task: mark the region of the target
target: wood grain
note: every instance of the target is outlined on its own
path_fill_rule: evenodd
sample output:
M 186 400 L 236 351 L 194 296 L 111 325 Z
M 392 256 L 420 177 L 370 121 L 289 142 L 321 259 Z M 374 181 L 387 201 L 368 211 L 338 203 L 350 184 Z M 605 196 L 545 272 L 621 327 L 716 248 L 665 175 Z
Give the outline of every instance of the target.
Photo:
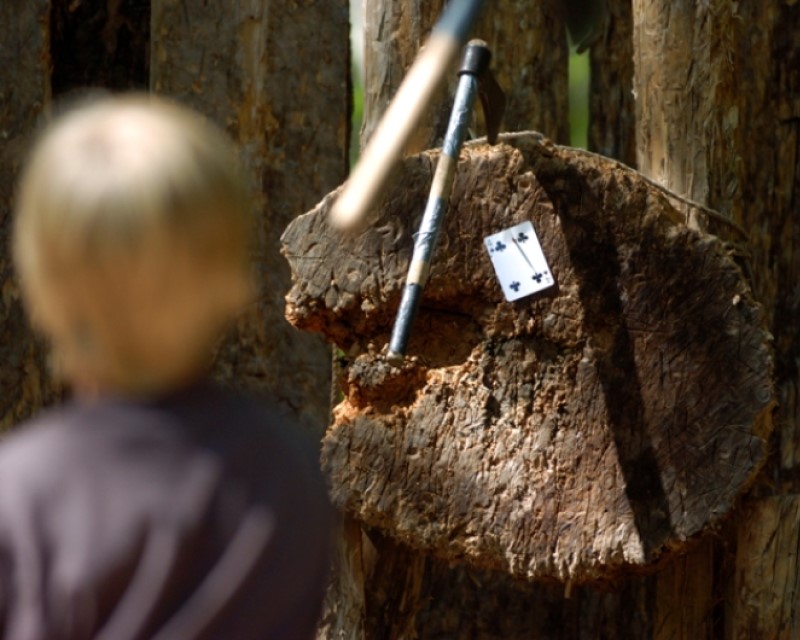
M 564 28 L 550 3 L 521 3 L 514 0 L 500 0 L 489 3 L 471 36 L 485 40 L 493 53 L 492 68 L 508 100 L 502 131 L 536 129 L 559 141 L 568 141 L 567 106 L 567 45 Z M 368 140 L 433 26 L 445 3 L 441 0 L 428 1 L 388 2 L 384 0 L 365 0 L 364 56 L 364 117 L 361 134 L 362 146 Z M 443 89 L 431 105 L 407 148 L 409 153 L 422 151 L 440 144 L 446 129 L 457 79 L 454 67 L 448 78 L 447 89 Z M 482 120 L 478 117 L 475 132 L 482 135 Z M 525 38 L 517 37 L 520 32 L 525 32 Z
M 800 415 L 799 408 L 800 304 L 796 284 L 800 275 L 800 236 L 797 224 L 797 194 L 800 189 L 800 100 L 800 4 L 780 1 L 758 3 L 688 2 L 677 12 L 672 1 L 634 2 L 634 29 L 638 131 L 636 148 L 641 168 L 666 185 L 718 209 L 746 228 L 755 297 L 762 303 L 765 322 L 774 338 L 777 405 L 768 465 L 730 524 L 729 548 L 716 581 L 722 585 L 726 579 L 724 615 L 725 638 L 789 638 L 797 635 L 794 619 L 800 580 L 795 564 L 799 526 L 791 515 L 800 490 Z
M 50 106 L 49 5 L 47 0 L 12 0 L 0 4 L 0 95 L 0 282 L 3 286 L 0 301 L 0 358 L 2 365 L 0 372 L 0 430 L 5 429 L 24 419 L 57 396 L 47 371 L 45 349 L 34 338 L 20 304 L 19 292 L 11 262 L 10 239 L 16 182 L 36 130 Z
M 253 0 L 231 4 L 223 0 L 153 0 L 152 7 L 151 87 L 154 92 L 170 95 L 198 109 L 227 130 L 240 146 L 243 160 L 256 194 L 254 211 L 257 221 L 254 239 L 259 296 L 234 336 L 222 348 L 217 367 L 219 377 L 242 387 L 273 392 L 318 435 L 329 417 L 330 351 L 319 338 L 294 331 L 283 318 L 283 297 L 289 287 L 289 272 L 278 251 L 280 232 L 289 222 L 344 179 L 349 128 L 349 60 L 347 3 L 343 0 L 327 2 L 264 2 Z
M 325 439 L 323 461 L 337 505 L 413 548 L 529 579 L 554 578 L 575 583 L 614 576 L 633 567 L 649 567 L 667 551 L 686 550 L 686 541 L 722 520 L 764 460 L 772 403 L 770 340 L 742 272 L 720 239 L 690 228 L 661 191 L 624 166 L 587 153 L 554 146 L 539 135 L 507 136 L 499 147 L 469 145 L 462 154 L 449 212 L 408 353 L 418 357 L 399 369 L 388 366 L 380 351 L 387 339 L 411 250 L 412 238 L 431 179 L 436 152 L 407 158 L 370 227 L 359 236 L 344 236 L 328 227 L 326 217 L 333 195 L 291 225 L 282 238 L 295 283 L 287 298 L 287 317 L 299 328 L 323 333 L 348 354 L 342 383 L 346 396 Z M 504 303 L 481 238 L 524 220 L 532 220 L 559 287 L 553 291 L 515 303 Z
M 636 167 L 636 115 L 633 86 L 634 74 L 632 0 L 607 0 L 604 18 L 596 38 L 591 44 L 590 53 L 589 95 L 590 105 L 588 142 L 589 149 L 619 160 L 632 167 Z

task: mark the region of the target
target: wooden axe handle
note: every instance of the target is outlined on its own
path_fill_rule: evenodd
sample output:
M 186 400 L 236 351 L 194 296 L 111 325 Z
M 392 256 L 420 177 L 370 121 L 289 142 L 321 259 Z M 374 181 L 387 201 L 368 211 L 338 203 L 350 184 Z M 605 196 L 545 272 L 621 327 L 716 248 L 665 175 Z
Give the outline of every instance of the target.
M 363 221 L 366 213 L 383 187 L 392 168 L 402 152 L 448 67 L 458 53 L 483 5 L 483 0 L 450 0 L 427 42 L 409 70 L 332 209 L 330 215 L 332 225 L 341 229 L 356 227 Z

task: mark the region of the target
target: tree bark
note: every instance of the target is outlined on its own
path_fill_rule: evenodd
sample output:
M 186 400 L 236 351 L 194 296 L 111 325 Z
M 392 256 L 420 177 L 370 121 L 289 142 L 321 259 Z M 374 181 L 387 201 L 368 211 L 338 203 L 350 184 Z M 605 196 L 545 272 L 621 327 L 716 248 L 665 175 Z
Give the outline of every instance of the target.
M 632 167 L 636 167 L 636 123 L 633 90 L 633 20 L 631 0 L 606 0 L 606 13 L 597 37 L 592 43 L 590 51 L 590 106 L 588 143 L 589 149 L 619 160 Z
M 320 436 L 329 416 L 330 353 L 319 337 L 297 333 L 283 318 L 283 297 L 289 286 L 289 271 L 279 253 L 279 233 L 290 221 L 345 178 L 349 122 L 349 53 L 347 1 L 289 3 L 253 0 L 231 4 L 223 0 L 201 1 L 153 0 L 152 9 L 151 87 L 154 92 L 174 96 L 203 112 L 228 130 L 241 147 L 244 163 L 257 195 L 254 210 L 257 217 L 256 264 L 260 293 L 247 317 L 239 325 L 238 334 L 223 347 L 218 364 L 219 376 L 245 387 L 273 392 Z
M 568 141 L 567 106 L 567 46 L 564 28 L 549 2 L 521 3 L 514 0 L 502 0 L 488 4 L 484 15 L 472 35 L 487 41 L 493 55 L 492 68 L 509 101 L 502 128 L 507 131 L 535 129 L 558 141 Z M 433 26 L 444 5 L 444 0 L 401 2 L 381 0 L 366 0 L 364 43 L 365 80 L 364 111 L 361 140 L 363 145 L 368 140 Z M 448 83 L 448 91 L 441 90 L 406 149 L 408 153 L 414 153 L 440 144 L 448 122 L 456 80 L 454 68 Z M 521 31 L 526 34 L 524 38 L 516 37 Z
M 279 235 L 286 225 L 325 193 L 343 181 L 346 174 L 351 100 L 348 1 L 286 3 L 275 0 L 250 0 L 231 4 L 224 0 L 200 1 L 152 0 L 152 90 L 176 97 L 199 109 L 226 129 L 241 146 L 244 163 L 255 190 L 254 212 L 257 222 L 255 267 L 260 288 L 258 299 L 221 351 L 216 364 L 219 377 L 242 386 L 271 392 L 298 414 L 317 438 L 321 437 L 330 415 L 330 349 L 316 336 L 296 332 L 283 318 L 284 296 L 289 287 L 289 271 L 279 252 Z M 349 528 L 344 526 L 337 541 L 335 571 L 321 623 L 321 637 L 343 637 L 345 628 L 356 634 L 363 614 L 358 577 L 360 548 L 347 546 Z
M 793 557 L 800 542 L 800 527 L 794 515 L 800 503 L 798 492 L 798 405 L 800 334 L 796 320 L 800 305 L 795 284 L 800 276 L 800 239 L 796 223 L 796 194 L 800 185 L 800 165 L 798 161 L 800 110 L 800 6 L 775 0 L 746 6 L 722 1 L 684 3 L 678 11 L 673 2 L 634 0 L 639 167 L 666 184 L 729 215 L 748 231 L 754 289 L 775 340 L 777 407 L 771 461 L 734 521 L 722 564 L 716 570 L 714 590 L 727 596 L 722 625 L 718 625 L 717 638 L 789 638 L 797 636 L 794 608 L 800 580 Z M 711 626 L 710 616 L 699 616 L 694 629 Z M 735 575 L 731 589 L 719 584 Z M 689 600 L 675 597 L 675 608 Z M 705 590 L 707 601 L 715 596 Z M 776 565 L 786 569 L 775 573 Z
M 800 637 L 800 620 L 797 615 L 797 595 L 800 584 L 797 560 L 798 538 L 798 523 L 800 519 L 800 500 L 794 492 L 746 500 L 739 516 L 735 577 L 728 611 L 730 626 L 729 638 L 744 640 L 752 638 L 775 638 L 781 640 L 789 640 Z
M 3 329 L 0 345 L 0 390 L 0 431 L 26 418 L 57 395 L 47 373 L 44 348 L 32 335 L 21 306 L 10 255 L 10 239 L 16 182 L 35 130 L 51 103 L 49 41 L 49 21 L 50 3 L 46 0 L 13 0 L 0 5 L 0 92 L 0 280 L 3 294 L 0 300 L 0 325 Z

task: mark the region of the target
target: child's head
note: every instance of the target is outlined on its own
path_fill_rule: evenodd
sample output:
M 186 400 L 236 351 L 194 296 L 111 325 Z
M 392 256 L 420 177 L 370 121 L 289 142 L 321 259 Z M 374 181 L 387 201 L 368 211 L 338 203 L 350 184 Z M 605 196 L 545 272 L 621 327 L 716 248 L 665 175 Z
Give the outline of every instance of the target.
M 77 385 L 135 394 L 159 393 L 189 381 L 205 369 L 220 332 L 245 304 L 250 292 L 250 271 L 247 247 L 250 233 L 249 206 L 232 143 L 203 118 L 174 104 L 146 96 L 108 97 L 68 112 L 47 129 L 35 147 L 20 185 L 14 234 L 14 256 L 25 301 L 34 325 L 51 340 L 57 373 Z

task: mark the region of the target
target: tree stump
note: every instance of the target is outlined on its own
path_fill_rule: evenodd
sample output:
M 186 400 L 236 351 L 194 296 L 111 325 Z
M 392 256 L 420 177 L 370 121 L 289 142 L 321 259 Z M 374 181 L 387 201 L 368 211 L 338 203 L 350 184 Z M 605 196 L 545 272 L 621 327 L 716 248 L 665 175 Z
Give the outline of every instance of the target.
M 713 235 L 688 227 L 666 192 L 624 165 L 585 152 L 555 146 L 537 134 L 512 134 L 495 147 L 472 143 L 463 149 L 446 219 L 404 366 L 392 367 L 381 353 L 390 332 L 438 153 L 433 151 L 406 158 L 364 232 L 350 236 L 330 228 L 326 219 L 336 191 L 288 227 L 282 239 L 295 282 L 287 298 L 287 317 L 297 328 L 322 333 L 343 351 L 343 398 L 323 443 L 323 462 L 335 504 L 401 542 L 444 558 L 529 579 L 553 578 L 578 584 L 653 565 L 663 553 L 679 549 L 728 514 L 763 462 L 773 403 L 770 339 L 748 284 L 728 245 Z M 505 302 L 481 239 L 527 219 L 533 223 L 558 286 L 513 303 Z

